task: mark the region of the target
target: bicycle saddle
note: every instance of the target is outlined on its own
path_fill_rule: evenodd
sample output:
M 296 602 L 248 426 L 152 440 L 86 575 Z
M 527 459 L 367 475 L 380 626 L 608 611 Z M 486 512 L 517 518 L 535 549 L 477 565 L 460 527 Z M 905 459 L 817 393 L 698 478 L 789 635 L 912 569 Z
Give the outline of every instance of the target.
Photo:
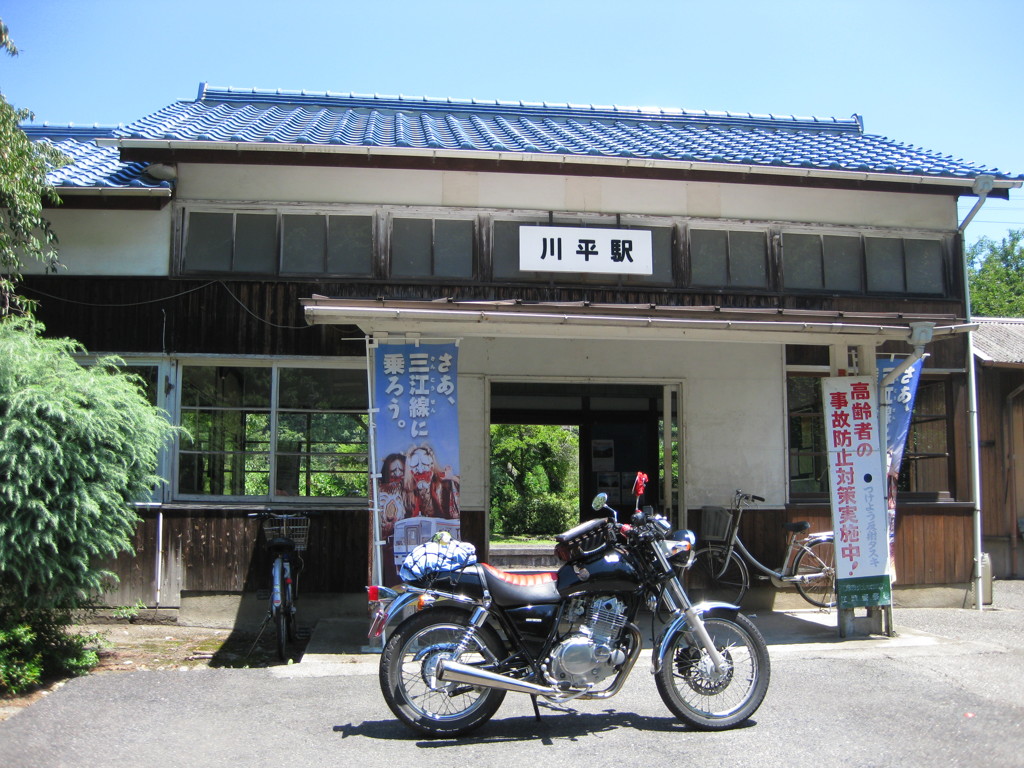
M 800 533 L 808 530 L 811 526 L 809 522 L 804 521 L 800 522 L 788 522 L 783 524 L 783 528 L 787 531 L 794 533 Z

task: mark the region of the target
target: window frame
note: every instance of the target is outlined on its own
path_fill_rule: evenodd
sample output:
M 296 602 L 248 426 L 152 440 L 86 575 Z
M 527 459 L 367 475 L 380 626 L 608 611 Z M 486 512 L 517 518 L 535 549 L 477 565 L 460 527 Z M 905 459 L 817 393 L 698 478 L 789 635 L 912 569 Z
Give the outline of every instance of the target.
M 215 275 L 235 279 L 265 279 L 269 278 L 312 281 L 327 278 L 374 280 L 380 277 L 378 256 L 381 224 L 381 213 L 378 206 L 313 206 L 298 204 L 264 205 L 249 203 L 221 203 L 210 201 L 191 201 L 179 204 L 175 213 L 173 275 L 182 278 L 201 278 Z M 232 268 L 235 261 L 235 244 L 237 240 L 237 216 L 242 215 L 274 215 L 276 224 L 275 246 L 276 252 L 274 272 L 262 272 L 231 269 L 227 271 L 190 268 L 185 268 L 191 215 L 196 213 L 227 214 L 232 215 Z M 329 219 L 336 216 L 369 217 L 371 224 L 370 247 L 370 268 L 368 272 L 327 272 L 329 248 Z M 319 216 L 324 218 L 324 242 L 321 259 L 325 272 L 298 272 L 285 269 L 285 216 Z
M 958 445 L 956 441 L 954 402 L 955 384 L 952 371 L 941 369 L 923 371 L 919 386 L 938 384 L 942 386 L 945 413 L 941 415 L 919 413 L 916 401 L 901 465 L 898 482 L 901 489 L 897 494 L 897 502 L 940 502 L 958 499 L 957 478 L 957 461 Z M 945 490 L 904 490 L 913 461 L 939 457 L 940 454 L 914 452 L 912 448 L 916 424 L 944 421 L 945 425 Z M 824 491 L 794 491 L 791 470 L 794 453 L 792 427 L 793 412 L 789 396 L 789 381 L 791 377 L 822 379 L 830 375 L 830 367 L 817 365 L 785 365 L 784 371 L 785 412 L 787 425 L 785 438 L 786 478 L 787 493 L 790 500 L 796 502 L 806 502 L 829 500 L 827 477 Z M 823 451 L 802 451 L 801 455 L 815 457 L 819 461 L 823 460 L 827 471 L 827 450 L 823 404 L 822 400 L 822 412 L 812 415 L 820 419 L 822 432 L 819 436 Z
M 180 439 L 175 439 L 167 469 L 168 491 L 165 497 L 167 501 L 198 502 L 240 505 L 251 504 L 297 505 L 328 504 L 332 506 L 366 506 L 369 493 L 369 429 L 363 455 L 366 471 L 366 496 L 307 496 L 275 495 L 271 481 L 276 477 L 278 458 L 279 414 L 295 410 L 280 407 L 280 370 L 286 368 L 340 370 L 354 371 L 366 376 L 366 359 L 361 357 L 332 359 L 266 356 L 244 357 L 204 356 L 199 355 L 174 359 L 175 370 L 173 396 L 169 403 L 174 424 L 180 426 L 183 422 L 184 409 L 182 399 L 184 370 L 189 367 L 229 367 L 271 369 L 270 402 L 267 408 L 269 428 L 268 441 L 268 493 L 264 495 L 199 494 L 182 492 L 180 485 L 182 448 Z M 365 409 L 331 409 L 317 412 L 350 413 L 365 416 L 369 425 L 369 400 Z
M 958 278 L 955 268 L 955 232 L 911 228 L 822 224 L 773 220 L 761 221 L 699 217 L 541 210 L 388 205 L 384 204 L 228 203 L 222 201 L 200 200 L 174 202 L 176 207 L 172 277 L 305 280 L 337 279 L 361 283 L 408 282 L 432 285 L 494 283 L 513 285 L 555 284 L 566 287 L 669 288 L 679 292 L 834 296 L 957 300 Z M 510 254 L 500 262 L 496 257 L 499 245 L 496 229 L 501 224 L 663 230 L 669 235 L 669 269 L 659 271 L 656 251 L 656 275 L 592 275 L 584 273 L 519 272 L 517 258 L 511 271 L 504 269 Z M 232 233 L 236 228 L 238 214 L 274 214 L 277 228 L 277 261 L 274 273 L 185 269 L 189 217 L 194 213 L 233 214 Z M 331 216 L 369 217 L 372 225 L 369 272 L 295 272 L 283 270 L 284 216 L 312 215 L 325 217 L 325 243 Z M 825 249 L 819 248 L 821 288 L 787 287 L 785 277 L 785 239 L 787 235 L 815 236 L 822 245 L 827 237 L 854 238 L 859 242 L 859 289 L 826 288 Z M 757 285 L 736 284 L 734 248 L 728 245 L 725 284 L 695 282 L 692 251 L 694 231 L 722 232 L 730 240 L 733 233 L 752 233 L 764 238 L 764 283 Z M 392 237 L 396 219 L 431 220 L 431 275 L 393 275 Z M 471 276 L 436 276 L 437 221 L 469 221 L 473 229 Z M 869 290 L 867 243 L 872 237 L 900 241 L 904 290 Z M 942 292 L 913 292 L 906 290 L 908 269 L 907 242 L 936 242 L 941 260 Z M 323 255 L 325 271 L 329 245 L 325 245 Z
M 681 241 L 679 255 L 682 261 L 683 287 L 694 291 L 750 292 L 754 293 L 775 292 L 777 283 L 776 276 L 778 270 L 776 266 L 774 228 L 768 223 L 753 223 L 738 221 L 699 219 L 686 219 L 681 229 Z M 698 283 L 694 281 L 693 270 L 693 249 L 692 244 L 694 231 L 710 231 L 725 232 L 727 247 L 725 268 L 726 274 L 726 281 L 725 285 Z M 730 237 L 731 233 L 751 233 L 764 235 L 764 257 L 765 279 L 762 285 L 741 285 L 733 283 L 733 251 Z
M 779 286 L 779 292 L 806 295 L 831 295 L 881 297 L 909 297 L 931 299 L 954 299 L 955 280 L 952 273 L 954 238 L 948 233 L 900 228 L 889 230 L 877 228 L 853 227 L 848 228 L 795 226 L 784 224 L 778 227 L 777 251 Z M 824 241 L 826 237 L 838 237 L 857 238 L 860 242 L 860 287 L 856 291 L 825 287 L 826 267 Z M 786 284 L 786 235 L 817 236 L 821 245 L 819 253 L 822 286 L 817 288 L 793 287 Z M 940 292 L 913 292 L 906 289 L 908 282 L 907 241 L 923 241 L 936 242 L 939 248 L 943 286 Z M 868 239 L 898 240 L 901 245 L 903 290 L 885 290 L 871 289 L 868 265 L 867 244 Z
M 454 282 L 475 282 L 481 273 L 481 216 L 476 213 L 433 208 L 412 208 L 384 207 L 379 212 L 380 225 L 384 233 L 383 242 L 379 244 L 382 252 L 374 258 L 377 263 L 383 262 L 382 273 L 390 281 L 416 281 L 441 283 Z M 430 275 L 395 275 L 393 264 L 393 242 L 394 224 L 396 219 L 421 220 L 431 220 L 431 238 Z M 470 275 L 454 277 L 436 275 L 437 245 L 437 221 L 469 221 L 472 227 L 471 242 Z

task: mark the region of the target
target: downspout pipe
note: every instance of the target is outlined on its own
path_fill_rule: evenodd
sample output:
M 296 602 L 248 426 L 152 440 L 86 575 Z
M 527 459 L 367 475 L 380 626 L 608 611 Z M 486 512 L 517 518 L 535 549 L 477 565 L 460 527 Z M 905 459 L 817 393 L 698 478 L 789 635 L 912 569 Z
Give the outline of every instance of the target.
M 981 473 L 979 440 L 976 369 L 973 339 L 973 331 L 969 331 L 967 335 L 966 365 L 968 381 L 968 415 L 970 434 L 971 491 L 974 507 L 973 519 L 974 559 L 974 575 L 975 608 L 980 611 L 984 610 L 983 603 L 982 550 L 981 487 L 980 477 Z M 970 323 L 972 319 L 972 314 L 969 283 L 969 268 L 964 240 L 964 233 L 967 226 L 984 204 L 993 187 L 994 177 L 988 174 L 981 174 L 975 179 L 973 190 L 978 196 L 978 200 L 959 227 L 965 309 L 965 322 Z

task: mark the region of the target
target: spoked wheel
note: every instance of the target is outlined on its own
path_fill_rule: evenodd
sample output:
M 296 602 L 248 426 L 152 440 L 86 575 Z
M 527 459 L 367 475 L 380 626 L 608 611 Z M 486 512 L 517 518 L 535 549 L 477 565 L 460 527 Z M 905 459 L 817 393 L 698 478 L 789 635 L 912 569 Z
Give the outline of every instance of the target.
M 504 699 L 505 690 L 476 687 L 468 684 L 440 682 L 435 675 L 442 660 L 451 658 L 465 632 L 469 619 L 468 614 L 449 608 L 432 608 L 414 615 L 401 624 L 387 643 L 382 653 L 379 676 L 383 695 L 391 711 L 408 726 L 429 736 L 455 736 L 474 730 L 492 717 Z M 458 658 L 459 663 L 474 666 L 489 666 L 504 656 L 503 643 L 490 627 L 484 626 L 477 631 L 468 647 Z
M 825 608 L 830 608 L 836 606 L 834 539 L 816 541 L 806 546 L 799 555 L 795 564 L 795 573 L 800 579 L 795 585 L 803 598 L 814 605 Z
M 726 561 L 726 549 L 721 547 L 708 547 L 697 552 L 691 567 L 687 570 L 685 580 L 686 589 L 693 602 L 716 601 L 736 605 L 740 604 L 747 591 L 749 584 L 749 573 L 746 564 L 735 551 L 730 552 Z
M 280 604 L 275 606 L 272 601 L 271 608 L 275 629 L 275 634 L 278 658 L 282 661 L 286 661 L 288 632 L 287 622 L 288 604 L 287 585 L 284 580 L 284 568 L 282 560 L 279 556 L 274 562 L 272 568 L 272 588 L 277 585 L 280 590 Z
M 704 624 L 714 644 L 726 662 L 724 670 L 717 670 L 710 656 L 690 637 L 691 633 L 681 632 L 674 637 L 667 651 L 663 665 L 656 675 L 657 688 L 665 704 L 678 717 L 699 730 L 721 730 L 733 727 L 748 719 L 759 707 L 766 693 L 770 676 L 770 664 L 765 641 L 755 626 L 744 616 L 738 614 L 733 618 L 708 617 L 704 619 Z

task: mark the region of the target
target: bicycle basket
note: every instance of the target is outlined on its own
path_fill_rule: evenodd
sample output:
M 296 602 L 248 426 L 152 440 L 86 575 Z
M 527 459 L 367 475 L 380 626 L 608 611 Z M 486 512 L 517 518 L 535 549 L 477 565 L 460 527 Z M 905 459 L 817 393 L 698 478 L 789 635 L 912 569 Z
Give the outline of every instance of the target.
M 274 515 L 264 519 L 263 528 L 267 540 L 280 537 L 290 539 L 294 542 L 296 551 L 305 550 L 308 542 L 309 524 L 309 517 L 294 515 Z
M 733 517 L 730 510 L 719 506 L 703 506 L 701 512 L 701 526 L 699 539 L 703 541 L 724 541 L 728 538 Z

